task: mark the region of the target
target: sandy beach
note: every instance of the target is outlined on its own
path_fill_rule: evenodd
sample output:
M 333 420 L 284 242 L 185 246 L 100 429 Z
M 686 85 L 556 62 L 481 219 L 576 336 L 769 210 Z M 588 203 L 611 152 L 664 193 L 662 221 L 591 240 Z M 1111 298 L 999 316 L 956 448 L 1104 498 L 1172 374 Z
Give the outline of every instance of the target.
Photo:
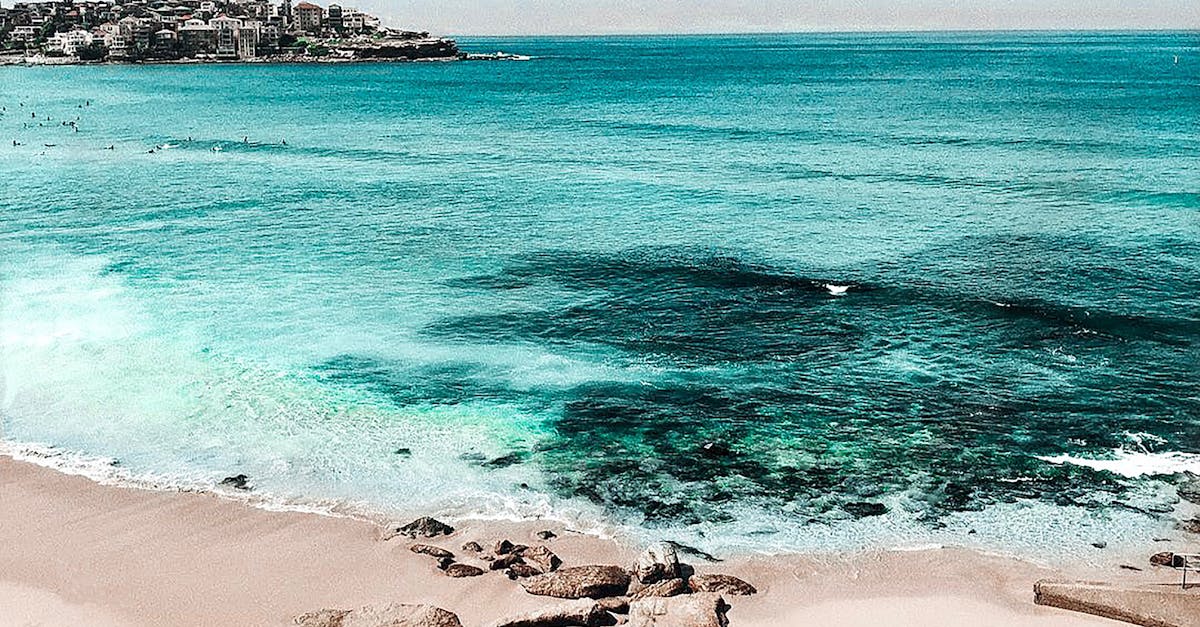
M 381 528 L 371 522 L 303 513 L 266 511 L 212 494 L 157 491 L 109 486 L 9 458 L 0 460 L 0 625 L 284 625 L 305 611 L 390 602 L 426 602 L 457 612 L 465 625 L 481 625 L 509 614 L 545 606 L 549 599 L 530 595 L 498 573 L 467 579 L 447 579 L 429 558 L 409 552 L 407 538 L 384 539 Z M 739 626 L 806 625 L 907 625 L 952 624 L 1040 626 L 1103 625 L 1115 622 L 1034 606 L 1031 586 L 1039 578 L 1061 576 L 1151 581 L 1167 574 L 1121 570 L 1117 563 L 1104 572 L 1067 572 L 1014 559 L 949 548 L 845 555 L 743 557 L 716 564 L 694 563 L 699 573 L 720 572 L 742 577 L 759 588 L 759 595 L 732 599 L 731 624 Z M 456 522 L 457 532 L 433 543 L 455 551 L 471 539 L 486 544 L 502 538 L 533 544 L 538 530 L 551 529 L 560 536 L 546 543 L 570 566 L 591 563 L 631 564 L 639 548 L 573 532 L 549 524 Z

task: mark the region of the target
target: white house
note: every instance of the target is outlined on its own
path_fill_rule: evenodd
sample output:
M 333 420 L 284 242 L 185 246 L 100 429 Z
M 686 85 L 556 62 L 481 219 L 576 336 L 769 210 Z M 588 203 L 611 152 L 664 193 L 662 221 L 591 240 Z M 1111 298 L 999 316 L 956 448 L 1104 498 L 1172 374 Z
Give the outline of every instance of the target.
M 55 33 L 49 40 L 46 45 L 47 50 L 59 51 L 68 56 L 77 56 L 79 48 L 85 47 L 93 42 L 94 38 L 93 34 L 87 31 L 79 29 L 68 31 Z

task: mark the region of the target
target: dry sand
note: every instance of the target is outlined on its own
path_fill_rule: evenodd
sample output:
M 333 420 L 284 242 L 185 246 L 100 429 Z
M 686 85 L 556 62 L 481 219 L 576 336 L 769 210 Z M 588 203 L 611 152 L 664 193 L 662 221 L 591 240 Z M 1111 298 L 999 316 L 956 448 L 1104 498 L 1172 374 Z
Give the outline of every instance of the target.
M 155 491 L 100 485 L 89 480 L 0 456 L 0 625 L 96 625 L 104 627 L 152 625 L 287 625 L 296 614 L 327 607 L 346 608 L 393 601 L 431 603 L 456 612 L 467 627 L 478 626 L 506 614 L 544 606 L 549 600 L 532 596 L 496 572 L 470 579 L 450 579 L 438 572 L 430 558 L 410 553 L 406 538 L 382 540 L 379 527 L 364 521 L 302 513 L 265 511 L 211 494 Z M 1173 576 L 1166 573 L 1129 573 L 1114 566 L 1107 572 L 1071 573 L 957 548 L 838 555 L 741 558 L 714 565 L 693 562 L 699 572 L 725 572 L 743 577 L 760 588 L 757 596 L 731 598 L 730 620 L 735 627 L 817 625 L 846 625 L 1099 626 L 1119 623 L 1032 605 L 1032 584 L 1039 578 L 1056 576 L 1146 580 Z M 536 530 L 553 529 L 560 536 L 547 544 L 569 565 L 592 563 L 630 564 L 638 550 L 612 541 L 571 533 L 554 524 L 465 522 L 454 535 L 434 543 L 458 552 L 463 541 L 477 540 L 486 546 L 500 538 L 534 544 Z

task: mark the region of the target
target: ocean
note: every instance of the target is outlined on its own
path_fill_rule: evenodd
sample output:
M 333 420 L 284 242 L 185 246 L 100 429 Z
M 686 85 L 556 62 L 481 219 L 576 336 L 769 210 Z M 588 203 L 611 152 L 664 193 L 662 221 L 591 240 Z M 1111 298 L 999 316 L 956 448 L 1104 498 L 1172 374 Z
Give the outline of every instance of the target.
M 0 67 L 0 438 L 4 451 L 108 480 L 197 489 L 244 472 L 262 505 L 458 517 L 558 519 L 587 531 L 678 540 L 719 554 L 955 544 L 1021 553 L 1068 554 L 1092 544 L 1142 547 L 1186 515 L 1174 485 L 1200 465 L 1200 37 L 1195 32 L 842 34 L 596 38 L 459 39 L 465 51 L 524 53 L 531 61 L 377 64 Z

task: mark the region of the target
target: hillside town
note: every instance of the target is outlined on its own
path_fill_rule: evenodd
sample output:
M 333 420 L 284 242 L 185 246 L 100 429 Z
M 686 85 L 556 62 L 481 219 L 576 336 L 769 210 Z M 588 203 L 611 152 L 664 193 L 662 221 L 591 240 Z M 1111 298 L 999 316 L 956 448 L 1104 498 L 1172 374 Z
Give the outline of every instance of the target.
M 129 62 L 406 60 L 458 58 L 459 52 L 454 40 L 431 37 L 428 33 L 396 30 L 383 26 L 378 17 L 334 3 L 324 7 L 306 1 L 232 0 L 48 0 L 35 2 L 17 2 L 10 8 L 0 7 L 0 62 L 43 63 Z

